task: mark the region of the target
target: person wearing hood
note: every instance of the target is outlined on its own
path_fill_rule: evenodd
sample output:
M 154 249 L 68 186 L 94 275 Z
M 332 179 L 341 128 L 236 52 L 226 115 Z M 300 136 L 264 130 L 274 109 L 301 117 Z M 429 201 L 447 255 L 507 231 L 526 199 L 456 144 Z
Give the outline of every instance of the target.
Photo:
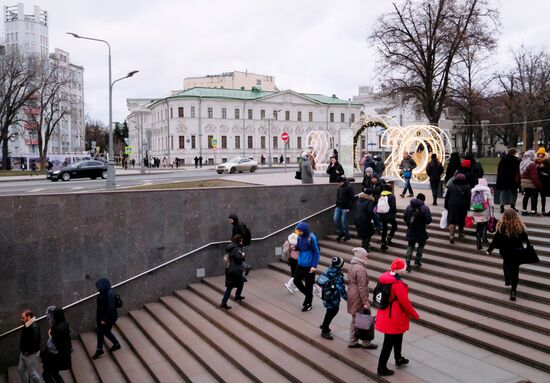
M 43 362 L 43 378 L 46 383 L 60 383 L 64 382 L 63 378 L 59 375 L 60 371 L 71 369 L 71 359 L 72 347 L 70 335 L 70 327 L 65 318 L 62 308 L 55 307 L 50 311 L 51 323 L 49 330 L 49 336 L 48 347 L 46 351 L 40 354 Z
M 444 180 L 445 184 L 447 184 L 450 179 L 455 176 L 456 173 L 461 167 L 460 153 L 456 152 L 451 153 L 451 154 L 448 162 Z
M 410 264 L 416 244 L 418 244 L 415 261 L 415 266 L 419 267 L 423 266 L 421 262 L 426 241 L 429 237 L 426 228 L 432 221 L 431 213 L 429 208 L 425 203 L 425 196 L 423 193 L 419 193 L 416 198 L 412 199 L 409 205 L 405 210 L 404 215 L 404 220 L 407 225 L 406 239 L 408 243 L 406 254 L 406 271 L 410 273 L 411 269 Z
M 333 319 L 338 314 L 341 299 L 347 300 L 347 295 L 345 287 L 344 275 L 342 270 L 344 263 L 344 259 L 340 257 L 332 257 L 331 265 L 324 274 L 325 274 L 332 283 L 332 287 L 325 288 L 325 292 L 323 295 L 323 304 L 326 310 L 325 316 L 321 326 L 321 336 L 326 339 L 333 340 L 333 337 L 331 333 L 330 325 Z
M 477 185 L 471 190 L 471 200 L 470 204 L 474 221 L 476 224 L 477 250 L 482 250 L 482 242 L 488 242 L 487 237 L 487 233 L 488 223 L 494 212 L 493 197 L 487 181 L 485 178 L 480 178 Z
M 441 177 L 444 172 L 444 169 L 441 163 L 438 159 L 436 154 L 434 152 L 431 156 L 431 160 L 428 164 L 426 168 L 426 172 L 429 178 L 430 186 L 432 193 L 433 201 L 433 205 L 437 207 L 437 199 L 439 191 L 439 186 L 441 181 Z
M 550 181 L 550 174 L 547 167 L 545 170 L 544 160 L 548 157 L 546 151 L 544 147 L 540 147 L 536 153 L 536 158 L 535 162 L 537 167 L 538 176 L 542 186 L 541 190 L 539 192 L 541 200 L 541 212 L 543 216 L 546 216 L 546 197 L 549 195 L 548 190 L 548 185 Z
M 320 256 L 320 252 L 318 242 L 316 236 L 310 230 L 309 226 L 304 222 L 300 222 L 296 227 L 295 233 L 298 235 L 297 248 L 299 252 L 298 257 L 298 265 L 294 277 L 294 284 L 305 297 L 302 306 L 302 312 L 306 312 L 312 310 L 313 292 L 313 287 L 315 279 L 315 274 L 318 264 Z M 305 287 L 303 282 L 303 281 L 305 281 Z
M 231 239 L 236 235 L 240 235 L 243 239 L 243 246 L 250 246 L 251 236 L 250 232 L 248 228 L 244 223 L 239 220 L 238 216 L 234 212 L 228 216 L 228 221 L 232 226 L 232 232 Z
M 300 167 L 302 184 L 312 184 L 314 183 L 313 176 L 313 169 L 308 152 L 303 151 L 302 156 L 301 156 L 299 165 Z
M 95 285 L 99 293 L 96 300 L 97 304 L 96 315 L 96 322 L 97 344 L 96 351 L 92 358 L 92 359 L 96 359 L 104 354 L 103 348 L 104 342 L 104 337 L 107 337 L 113 344 L 109 351 L 113 352 L 119 350 L 121 346 L 117 338 L 112 332 L 112 328 L 118 318 L 117 307 L 117 299 L 115 291 L 111 287 L 110 281 L 106 277 L 101 277 L 96 281 Z
M 374 227 L 373 223 L 374 211 L 376 204 L 375 200 L 373 196 L 362 192 L 359 195 L 354 207 L 354 211 L 355 223 L 358 237 L 362 240 L 362 246 L 365 250 L 369 251 L 370 242 L 371 238 L 374 233 Z
M 449 240 L 451 244 L 455 244 L 455 236 L 456 228 L 458 225 L 459 237 L 464 237 L 463 231 L 465 222 L 466 216 L 470 207 L 471 194 L 470 187 L 464 174 L 458 173 L 448 188 L 445 197 L 444 207 L 448 212 L 447 220 L 449 225 L 450 235 Z
M 351 317 L 348 346 L 350 348 L 355 348 L 362 347 L 368 349 L 375 349 L 379 346 L 365 339 L 360 345 L 355 326 L 355 322 L 356 314 L 366 311 L 370 315 L 369 290 L 368 288 L 369 280 L 367 269 L 368 252 L 362 247 L 352 248 L 353 254 L 351 261 L 351 266 L 348 272 L 348 283 L 347 310 Z
M 344 176 L 344 170 L 341 164 L 338 162 L 337 157 L 332 156 L 330 159 L 330 162 L 327 168 L 326 173 L 329 174 L 329 183 L 337 183 L 340 177 Z
M 535 153 L 533 150 L 529 150 L 524 153 L 523 158 L 520 164 L 521 186 L 524 191 L 524 195 L 522 205 L 523 210 L 522 213 L 523 216 L 533 215 L 537 215 L 538 194 L 542 187 L 535 162 Z M 531 212 L 527 211 L 528 201 L 531 200 Z
M 408 189 L 409 192 L 409 197 L 413 197 L 414 193 L 411 185 L 411 181 L 413 173 L 413 170 L 418 166 L 414 160 L 408 152 L 403 152 L 403 158 L 399 166 L 401 174 L 402 174 L 404 182 L 404 187 L 403 191 L 400 196 L 404 198 Z
M 296 247 L 297 246 L 298 236 L 295 232 L 289 235 L 285 244 L 283 247 L 283 252 L 286 246 L 288 246 L 288 261 L 290 268 L 290 272 L 291 278 L 285 284 L 285 286 L 292 295 L 297 289 L 293 282 L 293 277 L 295 273 L 298 263 L 298 251 Z
M 520 182 L 521 178 L 520 173 L 520 160 L 516 157 L 517 151 L 515 148 L 510 148 L 505 156 L 502 157 L 498 164 L 497 172 L 496 187 L 500 196 L 500 214 L 504 213 L 505 205 L 509 205 L 514 210 L 518 194 L 518 190 L 521 186 Z
M 227 310 L 232 308 L 227 303 L 233 288 L 236 288 L 235 301 L 239 302 L 243 300 L 242 291 L 244 286 L 245 278 L 243 274 L 245 270 L 244 264 L 245 258 L 245 254 L 243 250 L 243 237 L 239 234 L 237 234 L 232 237 L 231 242 L 226 248 L 225 250 L 228 255 L 228 265 L 226 268 L 225 283 L 226 289 L 221 302 L 220 307 Z
M 395 234 L 397 228 L 396 213 L 397 215 L 396 199 L 391 190 L 391 185 L 386 185 L 377 204 L 377 213 L 379 216 L 382 224 L 381 243 L 381 250 L 383 251 L 387 250 Z M 388 236 L 388 225 L 391 225 L 391 229 Z
M 339 241 L 343 237 L 345 242 L 350 239 L 349 233 L 349 229 L 347 221 L 347 216 L 352 208 L 355 198 L 355 194 L 352 184 L 351 186 L 345 177 L 338 177 L 338 185 L 336 202 L 336 206 L 333 218 L 338 236 L 337 240 Z
M 40 328 L 33 313 L 30 309 L 24 309 L 20 316 L 20 320 L 23 327 L 19 344 L 20 354 L 19 361 L 17 369 L 22 382 L 28 383 L 26 382 L 40 383 L 41 381 L 40 375 L 37 370 L 38 361 L 41 344 Z
M 384 333 L 384 340 L 378 363 L 378 375 L 385 376 L 393 375 L 394 371 L 389 369 L 387 365 L 392 349 L 394 353 L 395 365 L 400 366 L 408 364 L 409 360 L 402 356 L 402 347 L 403 335 L 409 328 L 411 316 L 415 320 L 419 320 L 419 316 L 411 303 L 408 296 L 408 287 L 402 280 L 400 275 L 405 269 L 405 263 L 400 259 L 396 258 L 391 265 L 391 271 L 383 273 L 379 279 L 379 283 L 383 285 L 391 284 L 391 289 L 388 307 L 378 309 L 376 317 L 375 326 L 376 330 Z

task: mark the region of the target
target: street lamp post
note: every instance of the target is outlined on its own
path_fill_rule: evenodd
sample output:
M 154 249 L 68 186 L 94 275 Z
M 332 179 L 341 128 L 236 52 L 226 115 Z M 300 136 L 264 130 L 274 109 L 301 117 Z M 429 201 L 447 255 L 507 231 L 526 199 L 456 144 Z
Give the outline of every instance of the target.
M 270 121 L 275 119 L 274 115 L 270 116 L 272 117 L 263 118 L 268 121 L 268 165 L 271 169 L 272 165 L 272 161 L 271 148 L 272 144 L 271 129 Z M 277 114 L 282 111 L 281 110 L 281 109 L 274 111 L 272 112 Z
M 108 71 L 109 79 L 108 77 L 109 91 L 109 154 L 108 169 L 106 185 L 107 189 L 116 189 L 116 177 L 114 160 L 113 145 L 112 113 L 112 87 L 116 82 L 129 77 L 133 76 L 137 71 L 130 72 L 127 76 L 116 80 L 112 82 L 111 48 L 110 44 L 105 40 L 94 38 L 82 36 L 71 32 L 66 33 L 76 38 L 88 40 L 101 42 L 106 44 L 108 48 Z

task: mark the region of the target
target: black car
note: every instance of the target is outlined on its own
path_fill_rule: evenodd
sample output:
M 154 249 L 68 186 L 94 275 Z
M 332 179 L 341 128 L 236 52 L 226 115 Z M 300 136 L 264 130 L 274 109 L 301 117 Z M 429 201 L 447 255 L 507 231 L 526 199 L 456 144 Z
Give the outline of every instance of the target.
M 86 160 L 84 161 L 80 161 L 74 162 L 58 170 L 48 172 L 46 177 L 52 181 L 55 182 L 59 180 L 68 181 L 72 178 L 88 178 L 95 179 L 99 177 L 106 179 L 107 177 L 107 164 L 101 161 L 93 160 Z

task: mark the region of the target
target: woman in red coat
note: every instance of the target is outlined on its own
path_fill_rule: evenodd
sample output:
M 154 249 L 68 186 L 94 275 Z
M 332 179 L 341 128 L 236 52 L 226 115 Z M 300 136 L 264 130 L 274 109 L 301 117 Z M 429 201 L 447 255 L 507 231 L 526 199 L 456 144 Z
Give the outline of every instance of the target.
M 379 284 L 391 284 L 391 290 L 389 302 L 389 306 L 383 309 L 378 309 L 375 325 L 375 329 L 385 334 L 383 345 L 379 359 L 378 366 L 378 375 L 385 376 L 393 375 L 394 371 L 387 368 L 387 363 L 392 350 L 394 351 L 395 365 L 400 366 L 408 364 L 409 360 L 403 357 L 401 354 L 403 335 L 409 328 L 410 317 L 418 321 L 419 316 L 413 307 L 408 297 L 408 286 L 401 280 L 400 273 L 405 271 L 406 266 L 404 261 L 396 258 L 391 265 L 391 271 L 381 275 L 379 279 Z

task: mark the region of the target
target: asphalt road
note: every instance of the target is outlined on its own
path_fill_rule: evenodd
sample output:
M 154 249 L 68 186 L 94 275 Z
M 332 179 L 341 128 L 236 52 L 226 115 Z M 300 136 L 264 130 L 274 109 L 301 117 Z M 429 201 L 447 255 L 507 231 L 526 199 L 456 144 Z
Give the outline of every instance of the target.
M 54 182 L 46 179 L 44 175 L 30 180 L 4 181 L 0 181 L 0 195 L 29 195 L 67 193 L 81 193 L 102 191 L 106 190 L 105 185 L 105 180 L 101 179 L 92 180 L 90 179 L 72 179 L 67 182 L 60 181 Z M 233 175 L 229 174 L 218 175 L 213 168 L 203 170 L 180 170 L 169 172 L 157 173 L 153 172 L 142 175 L 122 175 L 116 174 L 117 190 L 124 190 L 129 187 L 187 181 L 214 179 L 226 179 L 230 180 Z M 266 169 L 268 168 L 262 168 L 257 171 L 259 173 L 273 173 L 280 172 L 281 168 Z M 243 173 L 239 176 L 245 176 L 251 173 Z

